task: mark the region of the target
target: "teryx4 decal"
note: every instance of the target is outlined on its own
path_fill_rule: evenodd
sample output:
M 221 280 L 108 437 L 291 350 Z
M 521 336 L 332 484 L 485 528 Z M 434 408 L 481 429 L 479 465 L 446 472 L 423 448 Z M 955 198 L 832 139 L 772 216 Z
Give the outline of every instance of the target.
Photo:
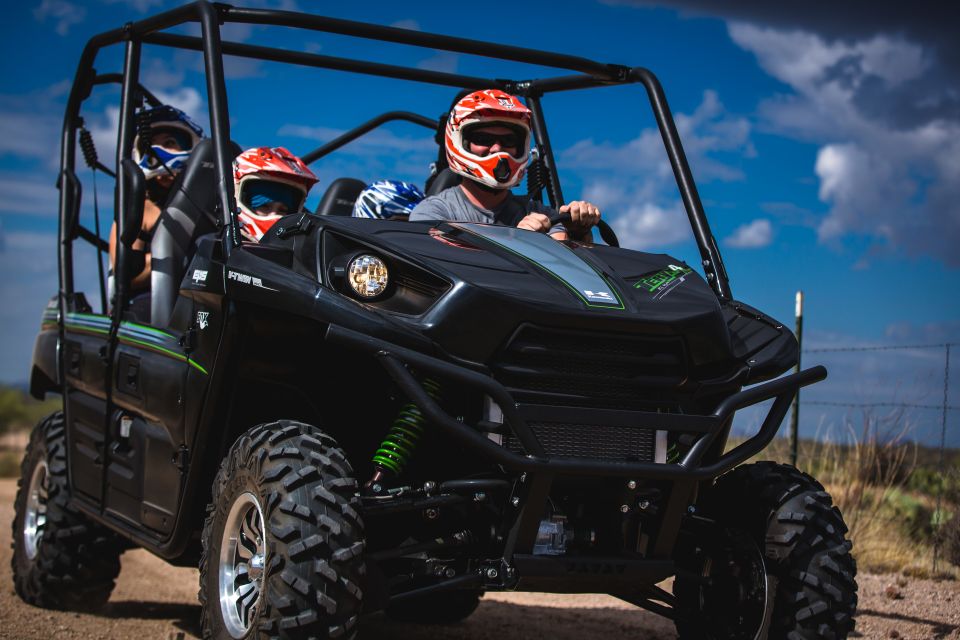
M 671 264 L 665 268 L 653 274 L 643 277 L 634 284 L 635 288 L 642 289 L 654 294 L 652 298 L 657 299 L 665 297 L 685 280 L 685 276 L 691 273 L 692 269 L 686 266 L 679 266 Z

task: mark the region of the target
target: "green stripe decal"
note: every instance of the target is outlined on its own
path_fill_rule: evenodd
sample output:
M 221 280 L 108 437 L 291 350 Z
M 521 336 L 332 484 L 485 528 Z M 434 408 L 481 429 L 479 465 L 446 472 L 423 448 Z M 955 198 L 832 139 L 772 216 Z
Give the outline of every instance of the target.
M 141 347 L 188 364 L 192 367 L 205 375 L 209 375 L 207 370 L 201 365 L 180 351 L 178 339 L 168 332 L 136 323 L 123 321 L 118 332 L 118 338 L 120 343 L 132 346 Z M 67 314 L 65 326 L 69 331 L 101 336 L 108 336 L 111 319 L 107 316 L 71 312 Z
M 543 234 L 505 226 L 461 223 L 448 223 L 453 227 L 475 235 L 510 252 L 531 263 L 555 278 L 579 298 L 587 307 L 614 310 L 624 310 L 624 305 L 616 289 L 593 265 L 585 261 L 567 246 Z

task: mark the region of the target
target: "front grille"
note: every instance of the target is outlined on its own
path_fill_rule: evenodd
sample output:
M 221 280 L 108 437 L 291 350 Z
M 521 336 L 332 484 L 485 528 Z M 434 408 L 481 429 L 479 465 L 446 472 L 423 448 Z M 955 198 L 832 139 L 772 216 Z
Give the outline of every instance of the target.
M 643 336 L 563 330 L 523 325 L 501 350 L 492 364 L 494 377 L 510 391 L 518 401 L 566 406 L 580 406 L 654 411 L 659 410 L 675 411 L 677 406 L 670 391 L 685 380 L 687 373 L 683 341 L 677 337 Z
M 529 423 L 529 425 L 549 457 L 579 457 L 605 461 L 618 462 L 654 461 L 655 443 L 654 431 L 647 429 L 640 429 L 624 427 L 587 425 L 553 422 Z M 505 439 L 504 445 L 513 451 L 519 453 L 525 453 L 516 438 L 512 434 Z

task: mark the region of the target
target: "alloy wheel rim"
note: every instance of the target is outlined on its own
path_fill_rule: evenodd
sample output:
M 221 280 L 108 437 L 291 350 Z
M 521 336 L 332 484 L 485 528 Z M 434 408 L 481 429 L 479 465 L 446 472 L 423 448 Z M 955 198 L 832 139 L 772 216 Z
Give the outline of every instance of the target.
M 710 586 L 701 591 L 700 610 L 706 613 L 713 629 L 718 633 L 715 637 L 733 638 L 737 640 L 764 640 L 768 637 L 772 615 L 773 601 L 770 580 L 766 568 L 766 562 L 758 545 L 745 533 L 728 531 L 726 543 L 705 559 L 702 569 L 702 577 Z
M 219 570 L 219 584 L 221 613 L 227 632 L 234 638 L 243 638 L 251 631 L 259 607 L 265 558 L 265 540 L 263 512 L 258 498 L 252 492 L 243 492 L 234 502 L 226 519 L 220 547 Z
M 34 468 L 28 487 L 22 533 L 25 552 L 29 560 L 33 560 L 37 557 L 42 539 L 46 528 L 49 474 L 49 468 L 46 460 L 41 460 Z

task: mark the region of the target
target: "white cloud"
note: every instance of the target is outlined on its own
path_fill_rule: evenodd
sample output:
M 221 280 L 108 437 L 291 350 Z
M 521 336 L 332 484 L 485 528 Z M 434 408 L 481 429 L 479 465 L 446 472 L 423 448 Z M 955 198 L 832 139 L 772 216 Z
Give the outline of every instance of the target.
M 34 9 L 34 15 L 35 19 L 41 22 L 45 22 L 48 17 L 56 22 L 55 30 L 59 35 L 64 36 L 68 34 L 70 27 L 83 21 L 86 15 L 86 9 L 73 3 L 62 0 L 42 0 L 40 6 Z
M 0 94 L 0 156 L 8 155 L 22 159 L 42 161 L 48 168 L 59 168 L 60 136 L 65 98 L 72 82 L 66 80 L 62 80 L 51 85 L 22 94 Z
M 678 113 L 674 116 L 689 164 L 698 181 L 705 182 L 712 180 L 731 181 L 743 179 L 742 171 L 733 165 L 722 162 L 715 156 L 722 154 L 751 158 L 756 154 L 750 138 L 750 125 L 748 119 L 728 114 L 714 91 L 704 91 L 702 102 L 692 114 Z M 652 128 L 644 130 L 635 138 L 622 145 L 588 139 L 579 141 L 563 152 L 562 158 L 584 169 L 627 174 L 633 177 L 647 177 L 653 174 L 658 181 L 673 181 L 673 173 L 658 129 Z
M 412 153 L 436 152 L 436 144 L 428 137 L 416 138 L 402 137 L 384 129 L 378 129 L 352 141 L 336 153 L 368 154 L 372 151 L 380 152 L 389 151 L 404 151 Z M 324 127 L 316 127 L 292 124 L 285 124 L 276 133 L 281 136 L 289 136 L 318 141 L 324 143 L 344 134 L 346 130 Z
M 460 58 L 459 54 L 447 51 L 438 51 L 436 54 L 417 63 L 416 67 L 420 69 L 448 73 L 457 73 Z
M 0 273 L 15 273 L 17 277 L 0 279 L 0 298 L 5 302 L 0 307 L 0 348 L 4 356 L 0 361 L 0 381 L 19 383 L 28 380 L 34 339 L 39 329 L 40 315 L 46 303 L 58 290 L 56 234 L 20 231 L 6 231 L 0 228 Z M 75 290 L 86 294 L 88 301 L 99 311 L 99 289 L 95 253 L 85 241 L 74 244 Z
M 622 247 L 641 250 L 672 245 L 689 239 L 691 235 L 687 218 L 678 202 L 674 207 L 665 208 L 649 203 L 636 204 L 629 206 L 609 223 L 616 233 Z
M 771 244 L 773 237 L 773 230 L 770 221 L 766 219 L 758 219 L 739 227 L 725 240 L 725 244 L 731 247 L 738 248 L 759 248 L 767 246 Z
M 0 154 L 9 154 L 24 158 L 34 158 L 42 160 L 47 160 L 54 156 L 58 157 L 59 142 L 57 132 L 62 120 L 56 116 L 24 112 L 20 113 L 0 112 Z
M 560 154 L 561 165 L 575 168 L 584 180 L 583 197 L 597 204 L 619 237 L 622 246 L 640 249 L 666 246 L 688 240 L 692 237 L 688 219 L 679 199 L 675 178 L 659 132 L 655 127 L 643 130 L 634 138 L 623 144 L 591 139 L 580 140 Z M 728 114 L 714 91 L 706 91 L 699 106 L 691 114 L 677 113 L 675 119 L 692 171 L 700 181 L 734 181 L 743 179 L 742 171 L 736 166 L 724 161 L 753 156 L 755 152 L 750 139 L 750 125 L 746 119 Z
M 0 213 L 41 215 L 56 218 L 59 208 L 59 196 L 54 181 L 54 177 L 50 176 L 49 181 L 41 181 L 32 176 L 28 177 L 10 172 L 0 173 Z
M 164 0 L 102 0 L 107 4 L 123 4 L 135 10 L 140 13 L 145 13 L 155 7 L 162 8 L 164 4 Z
M 392 27 L 410 30 L 418 31 L 422 30 L 420 24 L 417 20 L 413 19 L 403 19 L 390 24 L 391 28 Z
M 872 251 L 902 251 L 914 255 L 932 255 L 953 266 L 960 265 L 960 169 L 960 122 L 940 111 L 920 107 L 941 104 L 949 89 L 931 81 L 932 53 L 920 45 L 897 36 L 876 35 L 860 40 L 828 41 L 812 33 L 764 28 L 742 23 L 731 23 L 728 30 L 735 43 L 756 55 L 761 68 L 791 87 L 794 93 L 765 100 L 758 108 L 766 129 L 820 144 L 814 169 L 819 182 L 819 197 L 830 209 L 817 228 L 821 242 L 839 242 L 852 235 L 869 239 Z

